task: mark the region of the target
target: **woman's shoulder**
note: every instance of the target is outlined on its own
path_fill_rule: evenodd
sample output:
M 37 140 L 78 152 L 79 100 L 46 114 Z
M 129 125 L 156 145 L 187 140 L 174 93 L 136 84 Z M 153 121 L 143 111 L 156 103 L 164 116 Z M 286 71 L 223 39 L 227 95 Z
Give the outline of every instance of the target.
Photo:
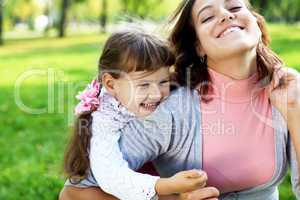
M 196 112 L 192 112 L 198 109 L 199 109 L 199 97 L 196 91 L 186 87 L 180 87 L 175 90 L 172 91 L 169 97 L 163 101 L 153 113 L 148 117 L 147 116 L 148 120 L 149 118 L 153 119 L 154 118 L 159 119 L 170 118 L 186 118 L 185 116 L 189 114 L 194 113 Z
M 172 111 L 177 111 L 184 112 L 194 108 L 196 102 L 197 105 L 199 102 L 199 97 L 197 91 L 189 88 L 187 87 L 180 87 L 175 90 L 173 90 L 168 98 L 163 102 L 161 106 L 166 108 Z

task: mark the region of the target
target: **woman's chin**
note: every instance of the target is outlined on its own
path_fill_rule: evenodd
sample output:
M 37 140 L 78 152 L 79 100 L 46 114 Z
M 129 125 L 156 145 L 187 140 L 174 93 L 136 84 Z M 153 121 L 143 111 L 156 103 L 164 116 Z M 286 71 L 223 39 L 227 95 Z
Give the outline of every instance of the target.
M 226 58 L 232 56 L 241 55 L 241 56 L 245 54 L 246 53 L 253 51 L 254 48 L 255 50 L 258 44 L 258 43 L 247 41 L 242 40 L 238 41 L 232 41 L 232 42 L 225 45 L 225 44 L 219 47 L 220 48 L 215 48 L 214 52 L 213 52 L 218 59 Z

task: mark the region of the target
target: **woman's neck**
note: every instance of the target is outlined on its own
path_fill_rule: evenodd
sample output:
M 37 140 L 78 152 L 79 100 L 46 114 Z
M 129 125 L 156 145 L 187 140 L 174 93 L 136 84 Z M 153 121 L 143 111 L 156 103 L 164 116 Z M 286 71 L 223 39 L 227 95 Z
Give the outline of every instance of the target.
M 241 54 L 224 59 L 219 59 L 216 61 L 209 59 L 208 60 L 208 65 L 209 67 L 217 72 L 229 77 L 233 79 L 239 80 L 248 78 L 249 77 L 257 71 L 256 53 L 256 49 L 252 51 L 247 53 L 241 55 Z

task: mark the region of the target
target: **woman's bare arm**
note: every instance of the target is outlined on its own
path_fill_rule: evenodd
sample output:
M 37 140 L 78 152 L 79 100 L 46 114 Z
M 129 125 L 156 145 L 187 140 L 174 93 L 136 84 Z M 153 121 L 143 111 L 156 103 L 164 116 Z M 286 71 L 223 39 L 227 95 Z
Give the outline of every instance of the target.
M 59 196 L 59 200 L 118 200 L 118 199 L 110 195 L 103 192 L 100 188 L 96 187 L 82 188 L 78 188 L 70 186 L 66 186 L 61 191 Z M 204 200 L 216 200 L 220 193 L 219 192 L 216 188 L 210 187 L 205 187 L 200 189 L 199 189 L 192 192 L 177 196 L 178 195 L 174 195 L 159 197 L 159 200 L 185 200 L 189 199 L 188 196 L 191 195 L 192 199 Z
M 59 198 L 59 200 L 119 200 L 113 196 L 108 194 L 104 192 L 98 187 L 80 188 L 69 186 L 65 186 L 60 193 Z M 161 200 L 176 200 L 178 199 L 177 196 L 173 195 L 174 196 L 169 195 L 171 196 L 165 196 L 158 198 Z
M 59 200 L 118 200 L 118 199 L 104 192 L 99 188 L 98 187 L 80 188 L 69 186 L 65 186 L 60 193 L 59 198 Z
M 300 127 L 299 123 L 300 111 L 300 74 L 296 70 L 289 68 L 278 68 L 274 73 L 270 93 L 270 98 L 272 103 L 280 112 L 284 118 L 287 123 L 289 132 L 290 132 L 292 142 L 295 148 L 297 162 L 300 163 L 300 130 L 299 132 Z M 300 172 L 300 166 L 298 165 L 298 169 Z

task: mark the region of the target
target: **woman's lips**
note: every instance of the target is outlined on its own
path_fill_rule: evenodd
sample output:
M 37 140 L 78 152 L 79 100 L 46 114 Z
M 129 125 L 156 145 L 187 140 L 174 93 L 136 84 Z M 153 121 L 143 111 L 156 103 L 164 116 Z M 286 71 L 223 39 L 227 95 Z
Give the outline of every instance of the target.
M 233 32 L 240 31 L 244 29 L 243 27 L 235 25 L 230 25 L 232 26 L 229 26 L 222 31 L 218 34 L 217 38 L 221 38 Z

